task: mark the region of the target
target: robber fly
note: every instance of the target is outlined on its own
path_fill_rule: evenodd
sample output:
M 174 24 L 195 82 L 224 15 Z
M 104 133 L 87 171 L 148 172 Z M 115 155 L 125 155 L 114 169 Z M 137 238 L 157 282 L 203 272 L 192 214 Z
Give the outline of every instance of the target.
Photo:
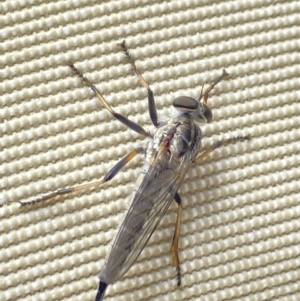
M 201 143 L 202 135 L 198 122 L 212 122 L 212 113 L 207 103 L 209 93 L 227 74 L 224 69 L 221 75 L 210 84 L 206 90 L 201 92 L 200 96 L 196 99 L 186 96 L 177 97 L 173 102 L 173 106 L 176 112 L 170 120 L 161 122 L 158 121 L 153 92 L 137 68 L 134 59 L 130 56 L 124 41 L 120 45 L 140 82 L 148 90 L 148 104 L 150 117 L 155 129 L 153 133 L 149 133 L 141 126 L 114 111 L 94 85 L 71 63 L 69 65 L 96 95 L 105 107 L 115 118 L 134 131 L 148 138 L 148 142 L 143 146 L 137 147 L 121 159 L 107 174 L 103 179 L 72 187 L 60 189 L 35 200 L 21 203 L 23 205 L 32 204 L 53 198 L 59 195 L 66 194 L 100 185 L 111 180 L 127 163 L 139 153 L 145 153 L 145 163 L 137 180 L 135 189 L 131 197 L 132 201 L 129 209 L 121 225 L 110 252 L 100 273 L 100 281 L 95 301 L 102 301 L 108 285 L 114 283 L 123 277 L 136 260 L 148 241 L 173 200 L 177 203 L 178 207 L 172 246 L 173 261 L 176 267 L 177 275 L 177 286 L 181 285 L 181 278 L 178 254 L 178 242 L 182 208 L 182 203 L 178 190 L 190 165 L 194 163 L 201 163 L 211 152 L 220 147 L 232 143 L 249 139 L 249 136 L 241 136 L 219 141 L 198 155 L 198 151 Z

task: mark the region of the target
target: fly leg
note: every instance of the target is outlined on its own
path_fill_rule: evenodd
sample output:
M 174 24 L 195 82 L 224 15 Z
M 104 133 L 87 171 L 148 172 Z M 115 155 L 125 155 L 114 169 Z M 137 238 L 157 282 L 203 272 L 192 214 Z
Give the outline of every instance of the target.
M 180 196 L 177 192 L 174 196 L 174 199 L 178 205 L 177 211 L 177 215 L 174 234 L 173 238 L 172 247 L 172 253 L 174 265 L 176 266 L 177 276 L 177 286 L 181 286 L 181 277 L 180 264 L 178 254 L 178 245 L 180 226 L 181 222 L 182 208 L 182 204 Z M 206 150 L 201 153 L 195 160 L 195 163 L 200 163 L 212 152 L 216 149 L 222 146 L 224 146 L 240 141 L 250 140 L 250 135 L 246 135 L 248 136 L 239 136 L 231 138 L 218 141 Z
M 182 211 L 182 205 L 180 196 L 177 192 L 174 197 L 175 202 L 178 204 L 177 212 L 177 216 L 176 221 L 175 228 L 172 245 L 172 250 L 173 262 L 176 267 L 177 279 L 177 286 L 179 287 L 181 284 L 181 275 L 179 259 L 178 254 L 178 244 L 180 227 Z
M 68 194 L 75 192 L 84 190 L 99 186 L 109 181 L 130 161 L 139 153 L 140 153 L 144 150 L 141 146 L 140 148 L 137 148 L 130 152 L 126 155 L 119 161 L 116 164 L 104 177 L 104 178 L 99 180 L 93 181 L 87 183 L 65 188 L 60 189 L 42 196 L 42 197 L 29 201 L 21 201 L 20 204 L 22 206 L 30 205 L 42 202 L 47 200 L 52 199 L 58 196 Z
M 95 85 L 90 82 L 72 63 L 68 63 L 69 67 L 86 83 L 88 87 L 90 87 L 108 111 L 118 120 L 129 128 L 133 130 L 138 133 L 147 137 L 150 137 L 150 134 L 142 127 L 136 123 L 130 120 L 126 117 L 120 114 L 115 112 L 112 108 L 106 101 Z
M 134 60 L 129 53 L 129 52 L 126 46 L 125 41 L 123 41 L 123 42 L 119 44 L 122 48 L 127 58 L 139 80 L 142 86 L 146 88 L 148 92 L 148 104 L 150 117 L 153 124 L 157 127 L 158 126 L 157 113 L 154 98 L 153 92 L 148 84 L 143 77 L 141 73 L 137 68 Z
M 225 77 L 229 75 L 224 68 L 223 71 L 222 75 L 218 77 L 205 89 L 204 93 L 201 93 L 203 92 L 202 90 L 200 95 L 199 94 L 198 101 L 200 102 L 203 97 L 202 103 L 203 102 L 206 106 L 208 99 L 208 95 L 211 90 Z
M 236 142 L 241 142 L 246 140 L 250 140 L 250 135 L 245 135 L 247 136 L 238 136 L 222 140 L 216 142 L 211 146 L 200 154 L 194 161 L 194 162 L 198 164 L 202 162 L 208 155 L 218 148 L 222 146 L 226 146 L 230 144 L 232 144 Z

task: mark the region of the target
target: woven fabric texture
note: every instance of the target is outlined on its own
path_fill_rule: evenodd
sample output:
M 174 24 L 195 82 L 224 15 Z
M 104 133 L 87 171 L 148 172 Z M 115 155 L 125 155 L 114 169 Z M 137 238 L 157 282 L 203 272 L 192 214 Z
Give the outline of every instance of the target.
M 251 135 L 250 141 L 236 143 L 216 150 L 201 164 L 191 166 L 179 191 L 183 205 L 179 245 L 182 279 L 182 288 L 176 288 L 176 272 L 172 261 L 171 248 L 177 209 L 175 201 L 171 206 L 138 259 L 122 280 L 108 287 L 105 301 L 137 300 L 192 301 L 300 300 L 300 36 L 300 1 L 236 0 L 228 1 L 184 0 L 163 2 L 154 0 L 88 1 L 83 0 L 48 2 L 34 0 L 15 1 L 7 0 L 0 3 L 0 222 L 0 301 L 27 301 L 94 300 L 98 284 L 98 275 L 123 216 L 129 206 L 128 198 L 143 163 L 143 155 L 136 156 L 111 182 L 94 189 L 66 195 L 37 204 L 20 208 L 19 202 L 32 200 L 57 189 L 101 179 L 120 158 L 146 140 L 114 119 L 86 85 L 66 64 L 72 62 L 95 84 L 115 111 L 138 123 L 148 131 L 153 128 L 148 112 L 147 91 L 142 87 L 117 43 L 125 41 L 138 67 L 153 90 L 160 120 L 167 119 L 173 99 L 182 95 L 195 96 L 225 69 L 231 75 L 213 89 L 208 101 L 214 115 L 212 123 L 201 125 L 203 135 L 202 150 L 219 140 L 240 135 Z

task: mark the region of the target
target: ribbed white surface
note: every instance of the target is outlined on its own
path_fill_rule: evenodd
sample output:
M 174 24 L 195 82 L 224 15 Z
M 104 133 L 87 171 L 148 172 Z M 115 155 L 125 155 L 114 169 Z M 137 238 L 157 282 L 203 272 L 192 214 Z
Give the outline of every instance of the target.
M 300 98 L 300 1 L 219 1 L 212 5 L 209 1 L 93 1 L 60 1 L 46 4 L 38 1 L 8 1 L 1 2 L 0 61 L 0 219 L 0 301 L 94 300 L 98 283 L 97 277 L 123 214 L 128 206 L 126 198 L 132 189 L 143 158 L 136 159 L 110 183 L 93 191 L 61 197 L 54 201 L 20 209 L 18 203 L 57 189 L 103 177 L 116 161 L 144 139 L 113 119 L 84 84 L 65 64 L 71 60 L 94 83 L 116 111 L 127 116 L 147 129 L 151 128 L 147 105 L 147 92 L 139 84 L 117 43 L 125 39 L 130 51 L 154 92 L 160 118 L 165 118 L 174 98 L 181 95 L 198 96 L 203 83 L 208 83 L 226 69 L 231 76 L 216 87 L 209 100 L 214 116 L 214 122 L 203 126 L 203 149 L 219 139 L 242 134 L 251 134 L 253 140 L 217 150 L 200 166 L 192 166 L 180 190 L 184 208 L 182 220 L 179 257 L 182 271 L 182 289 L 175 288 L 175 274 L 170 251 L 176 215 L 176 205 L 172 206 L 138 260 L 122 281 L 108 287 L 106 300 L 161 300 L 241 301 L 260 300 L 300 301 Z

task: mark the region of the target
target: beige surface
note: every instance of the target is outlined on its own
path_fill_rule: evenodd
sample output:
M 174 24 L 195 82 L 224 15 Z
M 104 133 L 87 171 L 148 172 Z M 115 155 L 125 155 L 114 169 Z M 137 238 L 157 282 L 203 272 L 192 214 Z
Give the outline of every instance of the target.
M 144 139 L 113 119 L 93 95 L 64 63 L 71 61 L 93 81 L 116 110 L 149 129 L 151 125 L 147 110 L 147 93 L 139 84 L 116 44 L 124 39 L 154 92 L 160 116 L 164 118 L 173 99 L 180 95 L 198 96 L 203 83 L 208 82 L 225 69 L 232 75 L 214 90 L 210 102 L 215 121 L 203 128 L 203 146 L 207 147 L 220 138 L 249 133 L 253 137 L 250 143 L 241 143 L 218 150 L 202 165 L 191 168 L 180 190 L 184 207 L 179 254 L 182 264 L 182 289 L 175 289 L 175 273 L 170 252 L 176 208 L 173 204 L 137 262 L 122 280 L 108 288 L 106 300 L 231 300 L 300 300 L 300 198 L 299 194 L 300 132 L 300 1 L 219 1 L 211 6 L 209 1 L 106 1 L 70 1 L 45 4 L 40 1 L 17 1 L 7 0 L 0 3 L 1 18 L 0 143 L 1 202 L 0 215 L 0 300 L 94 300 L 100 270 L 123 213 L 128 205 L 126 197 L 132 189 L 143 158 L 136 159 L 108 185 L 90 192 L 62 197 L 56 201 L 21 209 L 17 201 L 28 200 L 58 188 L 101 178 L 116 161 Z

